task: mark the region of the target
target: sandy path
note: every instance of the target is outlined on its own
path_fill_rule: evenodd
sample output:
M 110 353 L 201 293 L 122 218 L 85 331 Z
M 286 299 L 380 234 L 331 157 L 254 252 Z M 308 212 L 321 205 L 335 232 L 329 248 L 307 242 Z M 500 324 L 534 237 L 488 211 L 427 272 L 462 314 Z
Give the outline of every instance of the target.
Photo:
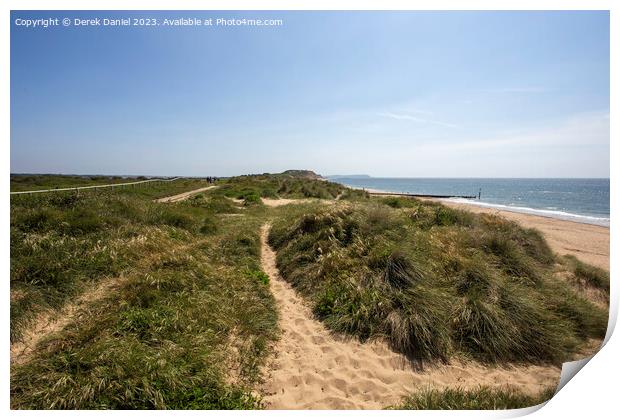
M 307 198 L 290 199 L 284 198 L 270 199 L 272 198 L 262 198 L 263 204 L 269 207 L 278 207 L 290 204 L 318 203 L 329 204 L 333 204 L 337 201 L 340 201 L 341 194 L 333 199 Z
M 154 201 L 162 203 L 170 203 L 182 201 L 187 199 L 193 195 L 218 187 L 219 186 L 209 186 L 186 192 L 177 195 L 161 198 Z
M 298 204 L 303 203 L 307 203 L 313 201 L 310 199 L 292 199 L 280 198 L 276 199 L 268 198 L 262 198 L 262 200 L 263 204 L 269 207 L 277 207 L 290 204 L 293 203 Z
M 49 312 L 44 312 L 38 315 L 37 319 L 32 327 L 23 332 L 21 340 L 11 344 L 10 349 L 10 359 L 11 365 L 20 365 L 30 360 L 33 352 L 42 339 L 52 334 L 60 331 L 76 318 L 80 310 L 101 299 L 108 295 L 113 288 L 120 284 L 121 278 L 108 278 L 102 280 L 97 284 L 87 290 L 79 296 L 73 299 L 73 302 L 66 305 L 59 311 L 55 313 Z
M 538 216 L 459 203 L 442 200 L 442 203 L 451 207 L 463 209 L 476 213 L 489 213 L 499 215 L 509 220 L 515 221 L 525 227 L 538 229 L 542 232 L 553 251 L 561 255 L 570 254 L 574 255 L 583 262 L 609 270 L 610 240 L 610 231 L 608 227 L 599 226 Z
M 361 344 L 356 340 L 349 340 L 333 335 L 318 321 L 313 318 L 310 310 L 287 282 L 282 279 L 276 266 L 275 254 L 266 242 L 269 226 L 264 225 L 261 232 L 261 259 L 263 270 L 270 276 L 270 288 L 276 300 L 280 316 L 279 323 L 281 337 L 275 348 L 275 355 L 269 363 L 264 393 L 268 408 L 277 409 L 379 409 L 398 402 L 403 395 L 428 385 L 438 387 L 453 386 L 474 387 L 480 385 L 512 385 L 533 393 L 546 386 L 557 386 L 561 368 L 549 366 L 531 366 L 488 368 L 476 363 L 464 363 L 458 362 L 417 371 L 400 355 L 391 351 L 385 344 L 377 342 Z

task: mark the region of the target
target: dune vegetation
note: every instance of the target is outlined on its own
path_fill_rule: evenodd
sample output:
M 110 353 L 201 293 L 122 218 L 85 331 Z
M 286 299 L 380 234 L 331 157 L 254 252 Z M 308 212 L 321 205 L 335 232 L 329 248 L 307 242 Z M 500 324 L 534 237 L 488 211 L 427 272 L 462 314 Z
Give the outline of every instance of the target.
M 228 216 L 242 210 L 225 198 L 199 196 L 192 200 L 171 204 L 154 203 L 151 199 L 205 186 L 201 181 L 183 181 L 163 185 L 94 193 L 58 193 L 14 197 L 11 202 L 11 341 L 18 346 L 23 334 L 50 320 L 62 327 L 43 336 L 28 357 L 17 357 L 11 368 L 11 404 L 12 408 L 67 409 L 123 408 L 128 409 L 166 408 L 259 408 L 260 397 L 252 393 L 269 344 L 276 336 L 277 317 L 272 297 L 260 271 L 258 234 L 261 208 L 241 219 Z M 76 299 L 92 290 L 94 298 L 82 305 L 76 304 Z M 63 323 L 62 318 L 71 304 L 75 306 L 73 315 Z
M 604 338 L 608 314 L 553 277 L 554 266 L 563 262 L 554 256 L 538 231 L 524 229 L 499 217 L 451 209 L 436 203 L 404 198 L 389 198 L 354 202 L 308 212 L 298 217 L 281 217 L 275 222 L 268 240 L 277 251 L 278 266 L 284 278 L 311 302 L 314 314 L 333 330 L 363 339 L 386 339 L 393 349 L 417 361 L 446 361 L 457 355 L 485 362 L 540 362 L 559 363 L 568 359 L 589 338 Z
M 217 187 L 176 203 L 159 203 L 154 200 L 209 186 L 198 178 L 110 189 L 11 196 L 11 407 L 18 409 L 170 409 L 263 408 L 260 390 L 265 362 L 278 336 L 278 315 L 267 277 L 260 264 L 260 227 L 271 222 L 270 244 L 276 252 L 281 275 L 304 297 L 316 317 L 330 329 L 363 340 L 385 340 L 394 349 L 415 361 L 440 362 L 457 357 L 489 363 L 517 362 L 556 363 L 566 360 L 590 339 L 604 337 L 608 311 L 594 305 L 567 284 L 553 280 L 557 267 L 603 291 L 609 287 L 609 274 L 571 258 L 555 256 L 539 233 L 495 217 L 454 210 L 435 203 L 403 198 L 379 198 L 320 179 L 308 170 L 240 177 L 218 180 Z M 402 408 L 506 408 L 538 401 L 536 396 L 512 397 L 482 389 L 423 393 L 404 400 Z M 54 184 L 65 185 L 74 181 L 12 175 L 11 184 L 21 191 Z M 262 204 L 264 199 L 305 199 L 276 209 Z
M 30 175 L 12 175 L 10 181 L 10 191 L 33 191 L 38 190 L 68 188 L 81 187 L 135 182 L 148 180 L 149 178 L 143 176 L 133 177 L 109 176 L 101 175 L 82 176 L 60 175 L 45 175 L 34 174 Z
M 608 272 L 600 268 L 589 265 L 580 261 L 572 255 L 564 255 L 565 265 L 569 268 L 574 280 L 581 281 L 589 286 L 600 290 L 606 294 L 609 298 L 610 277 Z
M 529 407 L 537 405 L 547 401 L 553 397 L 555 389 L 551 388 L 543 390 L 538 395 L 529 395 L 513 388 L 494 388 L 482 386 L 474 389 L 452 388 L 440 389 L 425 389 L 404 398 L 400 405 L 393 407 L 388 407 L 393 409 L 416 410 L 500 410 Z
M 222 194 L 228 197 L 243 200 L 256 201 L 260 198 L 308 198 L 327 199 L 359 197 L 366 197 L 365 193 L 347 188 L 339 184 L 320 179 L 307 171 L 288 171 L 281 174 L 272 175 L 268 174 L 248 176 L 240 176 L 231 178 L 219 189 L 218 194 Z

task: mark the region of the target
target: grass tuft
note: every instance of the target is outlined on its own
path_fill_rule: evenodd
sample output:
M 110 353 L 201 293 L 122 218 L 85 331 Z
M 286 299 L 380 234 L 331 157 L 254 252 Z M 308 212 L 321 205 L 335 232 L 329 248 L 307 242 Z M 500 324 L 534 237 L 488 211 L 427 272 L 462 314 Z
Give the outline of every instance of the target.
M 601 290 L 609 295 L 610 280 L 609 273 L 601 269 L 582 262 L 572 255 L 565 255 L 564 258 L 576 279 L 584 282 L 590 286 Z
M 513 409 L 529 407 L 544 403 L 552 398 L 555 392 L 554 388 L 547 388 L 535 395 L 528 395 L 514 388 L 493 388 L 485 386 L 472 389 L 456 388 L 449 388 L 441 390 L 431 388 L 416 392 L 404 398 L 400 405 L 388 408 L 393 409 L 416 410 L 482 410 Z

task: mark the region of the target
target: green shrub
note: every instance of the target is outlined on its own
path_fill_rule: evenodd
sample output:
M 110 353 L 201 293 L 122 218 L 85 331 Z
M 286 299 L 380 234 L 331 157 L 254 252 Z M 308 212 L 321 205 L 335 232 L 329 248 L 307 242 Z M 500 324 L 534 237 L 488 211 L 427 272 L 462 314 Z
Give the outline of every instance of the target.
M 267 187 L 262 189 L 260 195 L 261 197 L 272 198 L 276 198 L 278 197 L 277 193 L 276 188 L 272 187 Z
M 268 285 L 269 283 L 269 277 L 267 274 L 260 270 L 248 270 L 247 273 L 248 277 L 261 283 L 261 284 Z
M 244 206 L 249 206 L 262 203 L 260 196 L 258 193 L 253 192 L 244 196 L 243 201 Z

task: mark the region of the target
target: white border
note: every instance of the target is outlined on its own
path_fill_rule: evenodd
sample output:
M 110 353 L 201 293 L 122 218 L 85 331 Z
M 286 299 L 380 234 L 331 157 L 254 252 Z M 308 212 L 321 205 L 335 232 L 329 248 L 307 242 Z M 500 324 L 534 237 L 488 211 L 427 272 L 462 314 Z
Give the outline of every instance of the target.
M 618 242 L 617 213 L 619 197 L 617 187 L 619 146 L 615 143 L 618 138 L 617 107 L 619 96 L 617 79 L 620 72 L 620 2 L 601 0 L 524 0 L 520 1 L 464 0 L 425 1 L 386 0 L 382 1 L 300 0 L 295 1 L 275 0 L 233 0 L 201 1 L 181 0 L 175 1 L 153 0 L 147 1 L 125 0 L 94 0 L 87 3 L 73 0 L 58 0 L 52 1 L 36 0 L 28 1 L 4 0 L 2 4 L 3 14 L 0 33 L 2 81 L 0 92 L 2 97 L 0 123 L 4 134 L 3 151 L 0 157 L 4 178 L 2 184 L 3 196 L 9 198 L 10 146 L 9 87 L 10 10 L 167 10 L 393 10 L 611 10 L 611 93 L 610 97 L 611 133 L 610 151 L 611 161 L 611 255 L 618 255 L 619 246 Z M 617 413 L 617 381 L 619 370 L 618 356 L 620 347 L 617 337 L 612 336 L 605 347 L 583 369 L 576 378 L 571 381 L 542 409 L 531 414 L 532 418 L 542 419 L 573 418 L 607 418 Z M 517 412 L 348 412 L 268 411 L 264 412 L 131 412 L 137 418 L 178 416 L 200 418 L 208 417 L 215 418 L 257 417 L 284 418 L 293 415 L 298 418 L 314 418 L 317 414 L 322 417 L 361 418 L 388 416 L 392 418 L 469 418 L 473 419 L 486 418 L 514 417 Z M 5 276 L 1 285 L 4 298 L 8 303 L 9 287 L 9 200 L 1 208 L 3 218 L 2 229 L 3 272 Z M 2 405 L 6 411 L 9 406 L 9 338 L 8 329 L 9 309 L 7 304 L 3 309 L 4 324 L 4 362 L 1 367 L 2 383 Z M 7 414 L 21 418 L 32 418 L 43 415 L 55 418 L 98 417 L 118 415 L 110 412 L 32 412 L 14 411 Z M 610 313 L 610 328 L 616 323 L 618 306 L 617 277 L 617 263 L 611 258 L 612 288 L 612 303 Z

